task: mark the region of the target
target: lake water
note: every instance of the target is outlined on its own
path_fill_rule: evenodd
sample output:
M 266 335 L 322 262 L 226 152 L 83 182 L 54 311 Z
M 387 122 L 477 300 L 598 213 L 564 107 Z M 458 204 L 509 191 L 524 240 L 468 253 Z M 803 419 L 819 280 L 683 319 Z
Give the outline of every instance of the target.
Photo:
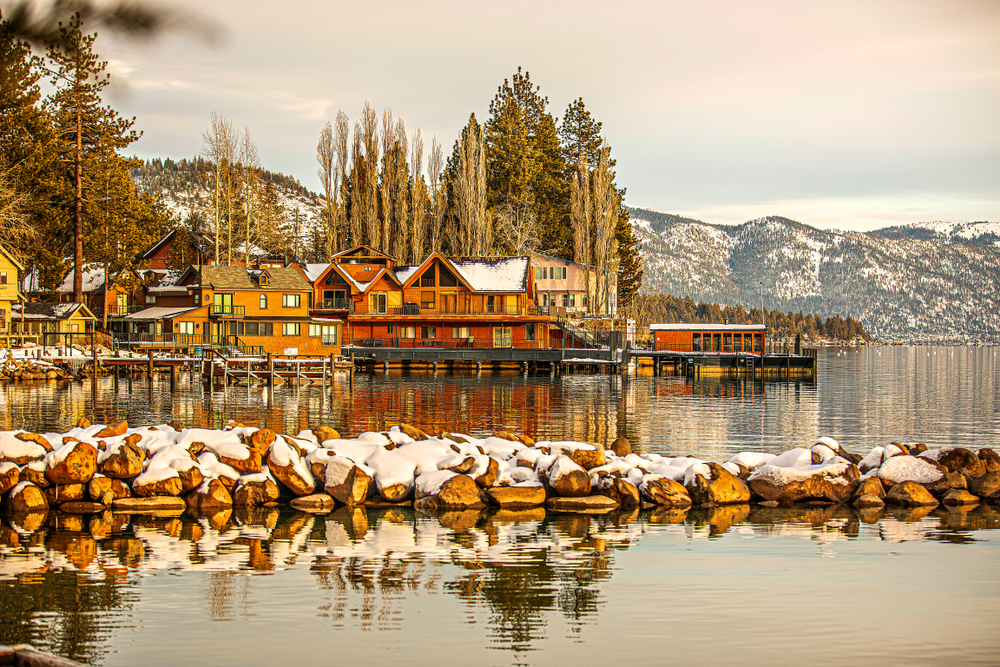
M 94 665 L 384 664 L 559 665 L 603 662 L 705 664 L 999 664 L 996 622 L 1000 614 L 1000 508 L 982 505 L 968 510 L 859 512 L 843 507 L 796 509 L 732 507 L 706 511 L 618 513 L 599 517 L 538 511 L 449 513 L 430 517 L 408 510 L 340 510 L 319 517 L 282 509 L 228 512 L 210 517 L 155 518 L 123 515 L 4 517 L 0 529 L 0 643 L 22 642 Z M 430 430 L 482 433 L 508 427 L 541 438 L 570 438 L 606 442 L 624 434 L 639 451 L 690 453 L 719 461 L 744 449 L 780 451 L 828 433 L 856 453 L 892 440 L 997 448 L 1000 443 L 1000 362 L 995 348 L 822 349 L 817 381 L 754 383 L 734 380 L 568 375 L 357 375 L 352 393 L 345 375 L 326 387 L 238 387 L 207 393 L 196 377 L 182 377 L 173 396 L 166 381 L 97 380 L 96 395 L 89 382 L 0 386 L 0 428 L 65 429 L 81 417 L 217 427 L 231 418 L 292 433 L 323 422 L 349 434 L 406 421 Z

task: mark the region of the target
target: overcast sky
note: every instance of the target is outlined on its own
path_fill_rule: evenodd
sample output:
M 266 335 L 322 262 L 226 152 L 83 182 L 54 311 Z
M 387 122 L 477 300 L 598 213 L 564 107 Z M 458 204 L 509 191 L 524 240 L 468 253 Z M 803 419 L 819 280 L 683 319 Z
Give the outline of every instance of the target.
M 435 134 L 448 151 L 471 112 L 483 119 L 498 85 L 521 65 L 549 99 L 551 112 L 560 117 L 571 100 L 581 96 L 603 127 L 618 162 L 618 184 L 628 188 L 626 203 L 715 222 L 736 223 L 764 215 L 783 215 L 814 226 L 863 229 L 928 220 L 1000 220 L 1000 2 L 919 1 L 751 2 L 509 2 L 175 1 L 221 24 L 226 36 L 213 46 L 175 35 L 141 48 L 99 39 L 97 47 L 121 82 L 113 104 L 145 132 L 135 149 L 141 157 L 190 157 L 197 153 L 211 112 L 217 111 L 254 133 L 265 167 L 295 176 L 310 189 L 319 190 L 314 151 L 320 128 L 342 108 L 354 122 L 366 100 L 379 111 L 389 105 L 411 131 L 420 126 L 427 144 Z

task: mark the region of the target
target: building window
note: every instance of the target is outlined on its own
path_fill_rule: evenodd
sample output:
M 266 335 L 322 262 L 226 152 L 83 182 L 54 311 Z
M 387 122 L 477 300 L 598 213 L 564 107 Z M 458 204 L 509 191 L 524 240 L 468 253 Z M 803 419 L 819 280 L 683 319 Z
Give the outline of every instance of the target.
M 387 335 L 391 336 L 395 335 L 396 331 L 396 325 L 387 325 Z
M 535 341 L 536 331 L 536 323 L 528 323 L 525 327 L 525 341 Z
M 541 267 L 534 267 L 534 274 L 535 280 L 540 280 L 544 279 L 545 269 Z
M 261 293 L 259 300 L 259 310 L 266 310 L 268 307 L 268 302 L 267 295 Z
M 420 287 L 433 287 L 436 285 L 435 276 L 435 267 L 431 266 L 420 278 Z
M 488 314 L 492 314 L 496 312 L 496 297 L 492 295 L 486 296 L 486 305 L 485 312 Z
M 291 323 L 283 323 L 282 328 L 282 336 L 288 336 L 294 337 L 300 335 L 300 323 L 295 322 Z
M 6 272 L 0 272 L 0 285 L 4 285 L 8 284 L 8 273 Z
M 436 332 L 436 327 L 432 326 L 425 326 L 421 328 L 421 338 L 426 339 L 434 339 L 437 337 Z
M 200 301 L 200 294 L 196 292 L 193 295 L 193 302 L 195 306 L 198 306 Z
M 156 296 L 154 295 L 147 294 L 145 298 L 145 302 L 147 305 L 151 305 L 156 303 Z
M 400 338 L 408 339 L 414 339 L 416 336 L 416 328 L 412 326 L 408 327 L 400 327 Z
M 370 314 L 386 314 L 387 310 L 387 294 L 384 292 L 375 292 L 370 295 Z
M 420 309 L 434 309 L 435 305 L 435 292 L 431 291 L 421 291 L 421 300 Z
M 569 307 L 570 305 L 570 295 L 568 294 L 563 294 L 562 297 L 562 306 L 565 307 Z
M 309 336 L 315 338 L 321 338 L 321 345 L 326 346 L 337 346 L 337 325 L 309 324 Z
M 195 323 L 191 321 L 183 321 L 179 323 L 179 334 L 192 335 L 195 333 Z
M 452 327 L 452 339 L 466 339 L 471 337 L 470 327 Z
M 287 307 L 296 308 L 300 307 L 301 303 L 301 294 L 282 294 L 282 303 L 283 307 Z
M 567 267 L 551 267 L 549 270 L 551 279 L 558 279 L 565 280 L 567 277 Z

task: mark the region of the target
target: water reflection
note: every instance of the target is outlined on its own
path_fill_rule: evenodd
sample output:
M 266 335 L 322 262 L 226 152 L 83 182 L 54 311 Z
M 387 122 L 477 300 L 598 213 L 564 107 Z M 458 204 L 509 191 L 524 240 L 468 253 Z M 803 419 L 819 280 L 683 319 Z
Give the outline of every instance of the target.
M 935 541 L 962 544 L 976 542 L 981 531 L 1000 528 L 1000 510 L 992 506 L 859 512 L 844 506 L 769 508 L 745 505 L 695 510 L 659 510 L 598 516 L 550 513 L 538 509 L 515 512 L 453 512 L 428 517 L 407 509 L 340 509 L 322 516 L 274 508 L 230 510 L 199 516 L 155 516 L 103 513 L 85 517 L 51 512 L 6 517 L 0 531 L 0 625 L 5 643 L 28 643 L 77 660 L 100 664 L 115 630 L 130 627 L 144 577 L 167 573 L 199 578 L 199 605 L 207 620 L 229 623 L 254 617 L 255 607 L 272 603 L 255 590 L 251 573 L 280 577 L 307 570 L 321 599 L 313 611 L 331 627 L 383 632 L 402 629 L 408 600 L 425 596 L 449 596 L 467 609 L 472 623 L 480 612 L 486 614 L 486 633 L 492 646 L 522 653 L 538 648 L 552 619 L 557 615 L 573 634 L 597 619 L 606 601 L 606 584 L 616 575 L 615 554 L 655 536 L 692 545 L 721 537 L 808 540 L 816 545 L 816 556 L 836 556 L 838 542 L 857 540 L 896 542 Z
M 96 404 L 90 382 L 44 381 L 0 386 L 0 429 L 63 430 L 83 415 L 97 422 L 176 423 L 186 426 L 219 427 L 232 419 L 290 434 L 323 423 L 350 435 L 403 422 L 415 423 L 430 432 L 442 430 L 481 434 L 509 428 L 542 439 L 573 439 L 606 443 L 626 436 L 640 452 L 689 453 L 704 458 L 722 460 L 741 450 L 783 451 L 826 434 L 835 435 L 849 450 L 863 453 L 893 440 L 922 441 L 930 446 L 953 445 L 969 447 L 1000 446 L 1000 367 L 994 348 L 882 348 L 839 354 L 833 349 L 822 350 L 817 382 L 803 380 L 758 382 L 722 378 L 638 377 L 625 380 L 616 375 L 424 374 L 357 375 L 352 389 L 347 374 L 337 375 L 330 384 L 274 387 L 235 385 L 211 392 L 196 375 L 182 375 L 172 394 L 168 379 L 116 381 L 110 377 L 97 379 Z

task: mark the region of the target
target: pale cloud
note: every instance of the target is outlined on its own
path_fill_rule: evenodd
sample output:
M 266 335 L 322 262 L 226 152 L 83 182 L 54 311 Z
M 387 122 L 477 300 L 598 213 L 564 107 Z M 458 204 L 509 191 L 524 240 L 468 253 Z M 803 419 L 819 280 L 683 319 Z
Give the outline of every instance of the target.
M 266 167 L 298 177 L 307 187 L 316 188 L 314 152 L 319 129 L 341 108 L 355 121 L 367 100 L 379 111 L 388 106 L 428 140 L 435 133 L 447 152 L 472 111 L 482 120 L 498 85 L 523 64 L 558 116 L 579 95 L 604 125 L 630 205 L 732 221 L 774 213 L 814 224 L 859 228 L 932 219 L 976 220 L 1000 218 L 995 199 L 1000 178 L 1000 4 L 993 0 L 940 2 L 930 0 L 720 1 L 699 4 L 683 0 L 602 2 L 597 0 L 485 3 L 433 0 L 354 3 L 290 0 L 281 6 L 235 0 L 175 0 L 180 4 L 209 13 L 228 29 L 229 41 L 219 51 L 181 40 L 164 40 L 147 51 L 111 42 L 98 45 L 103 56 L 119 61 L 132 92 L 120 107 L 146 132 L 135 148 L 143 157 L 194 155 L 200 144 L 200 131 L 214 110 L 253 131 Z

